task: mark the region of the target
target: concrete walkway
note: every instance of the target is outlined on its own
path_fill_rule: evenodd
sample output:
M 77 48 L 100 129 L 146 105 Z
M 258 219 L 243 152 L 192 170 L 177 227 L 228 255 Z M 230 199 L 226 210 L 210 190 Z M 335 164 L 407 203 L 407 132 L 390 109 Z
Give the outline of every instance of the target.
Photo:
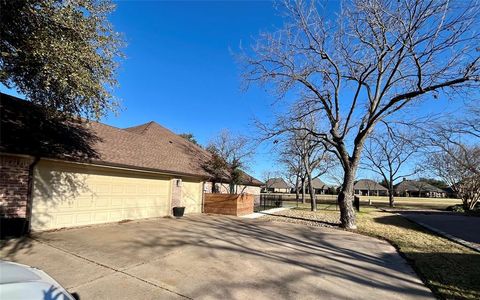
M 34 239 L 12 240 L 3 245 L 1 253 L 3 259 L 11 260 L 41 268 L 55 278 L 71 292 L 77 292 L 82 300 L 93 299 L 276 299 L 433 299 L 431 292 L 423 284 L 403 258 L 386 242 L 341 230 L 219 216 L 196 215 L 177 219 L 160 219 L 67 230 L 38 234 Z
M 480 252 L 480 217 L 463 216 L 456 214 L 451 214 L 443 212 L 411 212 L 405 211 L 400 213 L 401 215 L 430 229 L 449 238 L 457 241 Z
M 290 207 L 277 207 L 279 208 L 274 208 L 261 211 L 246 215 L 240 217 L 243 218 L 250 219 L 254 219 L 262 217 L 269 214 L 273 214 L 277 212 L 283 211 L 291 209 Z

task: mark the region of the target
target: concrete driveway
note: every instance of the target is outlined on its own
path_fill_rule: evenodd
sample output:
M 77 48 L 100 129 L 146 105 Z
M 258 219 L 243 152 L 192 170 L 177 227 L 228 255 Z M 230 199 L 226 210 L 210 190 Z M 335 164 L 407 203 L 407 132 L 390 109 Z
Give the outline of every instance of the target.
M 337 299 L 341 298 L 360 299 L 433 299 L 429 289 L 424 286 L 403 258 L 386 242 L 340 230 L 220 216 L 196 215 L 176 220 L 167 218 L 66 230 L 39 234 L 34 239 L 12 240 L 2 246 L 1 254 L 3 259 L 11 260 L 41 268 L 55 278 L 71 292 L 77 292 L 81 299 L 168 299 L 182 298 L 205 299 Z

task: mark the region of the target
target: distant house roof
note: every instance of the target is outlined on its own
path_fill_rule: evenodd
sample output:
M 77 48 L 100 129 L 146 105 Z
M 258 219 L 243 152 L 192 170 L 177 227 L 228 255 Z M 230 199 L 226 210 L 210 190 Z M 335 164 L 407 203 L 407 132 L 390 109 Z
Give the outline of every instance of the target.
M 354 187 L 355 190 L 363 190 L 382 191 L 388 191 L 388 189 L 376 182 L 372 180 L 368 179 L 362 179 L 355 182 Z
M 110 126 L 99 122 L 91 121 L 74 122 L 70 120 L 60 120 L 49 116 L 44 109 L 30 102 L 0 93 L 1 136 L 0 153 L 23 154 L 47 158 L 87 162 L 96 164 L 128 167 L 188 176 L 189 175 L 209 178 L 210 174 L 204 168 L 205 164 L 211 157 L 209 152 L 183 138 L 164 127 L 154 122 L 150 122 L 137 126 L 123 129 Z M 244 173 L 245 182 L 254 185 L 261 185 L 262 183 L 248 174 Z
M 396 185 L 395 186 L 395 190 L 398 192 L 404 192 L 408 191 L 412 192 L 438 192 L 440 193 L 445 192 L 444 190 L 434 186 L 426 182 L 413 180 L 403 180 L 403 181 Z
M 266 181 L 266 188 L 273 188 L 282 189 L 286 189 L 290 188 L 289 186 L 283 178 L 271 178 Z
M 321 180 L 322 179 L 316 178 L 312 180 L 312 187 L 315 189 L 325 189 L 325 190 L 329 188 L 330 187 Z

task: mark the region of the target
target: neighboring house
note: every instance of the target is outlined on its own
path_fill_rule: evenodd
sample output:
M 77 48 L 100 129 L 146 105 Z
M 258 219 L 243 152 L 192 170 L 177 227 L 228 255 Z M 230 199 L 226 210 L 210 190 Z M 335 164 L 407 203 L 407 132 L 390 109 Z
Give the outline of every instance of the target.
M 446 196 L 446 197 L 451 198 L 459 198 L 459 196 L 457 192 L 451 187 L 453 186 L 450 186 L 444 189 Z
M 388 189 L 376 182 L 372 180 L 368 179 L 363 179 L 356 181 L 354 185 L 354 192 L 356 195 L 365 196 L 387 196 L 388 194 Z
M 267 193 L 289 193 L 291 192 L 291 188 L 286 182 L 283 178 L 271 178 L 266 181 L 264 186 L 262 190 L 262 192 Z
M 204 191 L 208 188 L 210 174 L 205 171 L 204 164 L 211 157 L 207 151 L 154 122 L 123 129 L 92 121 L 80 123 L 49 118 L 43 109 L 29 102 L 0 93 L 1 138 L 0 149 L 0 213 L 3 218 L 23 220 L 33 230 L 43 230 L 135 219 L 166 216 L 171 215 L 173 206 L 186 206 L 185 214 L 202 212 Z M 245 190 L 259 192 L 262 183 L 250 176 L 245 175 Z
M 441 189 L 423 181 L 409 180 L 404 179 L 404 180 L 395 186 L 395 191 L 396 195 L 400 196 L 409 197 L 419 197 L 440 198 L 445 198 L 446 194 L 445 190 Z
M 325 194 L 328 192 L 330 187 L 321 180 L 318 178 L 316 178 L 312 180 L 312 185 L 315 194 Z

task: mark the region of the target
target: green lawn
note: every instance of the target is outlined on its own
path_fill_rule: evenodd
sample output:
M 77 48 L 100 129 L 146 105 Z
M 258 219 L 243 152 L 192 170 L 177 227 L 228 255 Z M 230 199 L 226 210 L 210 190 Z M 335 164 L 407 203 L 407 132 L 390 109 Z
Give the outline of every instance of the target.
M 372 207 L 365 207 L 357 216 L 358 233 L 372 236 L 389 241 L 410 263 L 425 283 L 439 299 L 480 299 L 480 254 L 470 249 L 428 231 L 421 227 L 398 215 L 382 211 Z M 326 204 L 321 204 L 317 213 L 305 211 L 309 209 L 304 206 L 289 211 L 279 212 L 283 217 L 272 217 L 282 221 L 290 222 L 288 217 L 301 216 L 303 220 L 310 217 L 320 227 L 322 219 L 331 223 L 333 219 L 338 221 L 339 213 L 336 209 L 336 205 Z M 312 222 L 304 221 L 308 225 L 312 225 Z M 303 223 L 298 220 L 294 223 Z

